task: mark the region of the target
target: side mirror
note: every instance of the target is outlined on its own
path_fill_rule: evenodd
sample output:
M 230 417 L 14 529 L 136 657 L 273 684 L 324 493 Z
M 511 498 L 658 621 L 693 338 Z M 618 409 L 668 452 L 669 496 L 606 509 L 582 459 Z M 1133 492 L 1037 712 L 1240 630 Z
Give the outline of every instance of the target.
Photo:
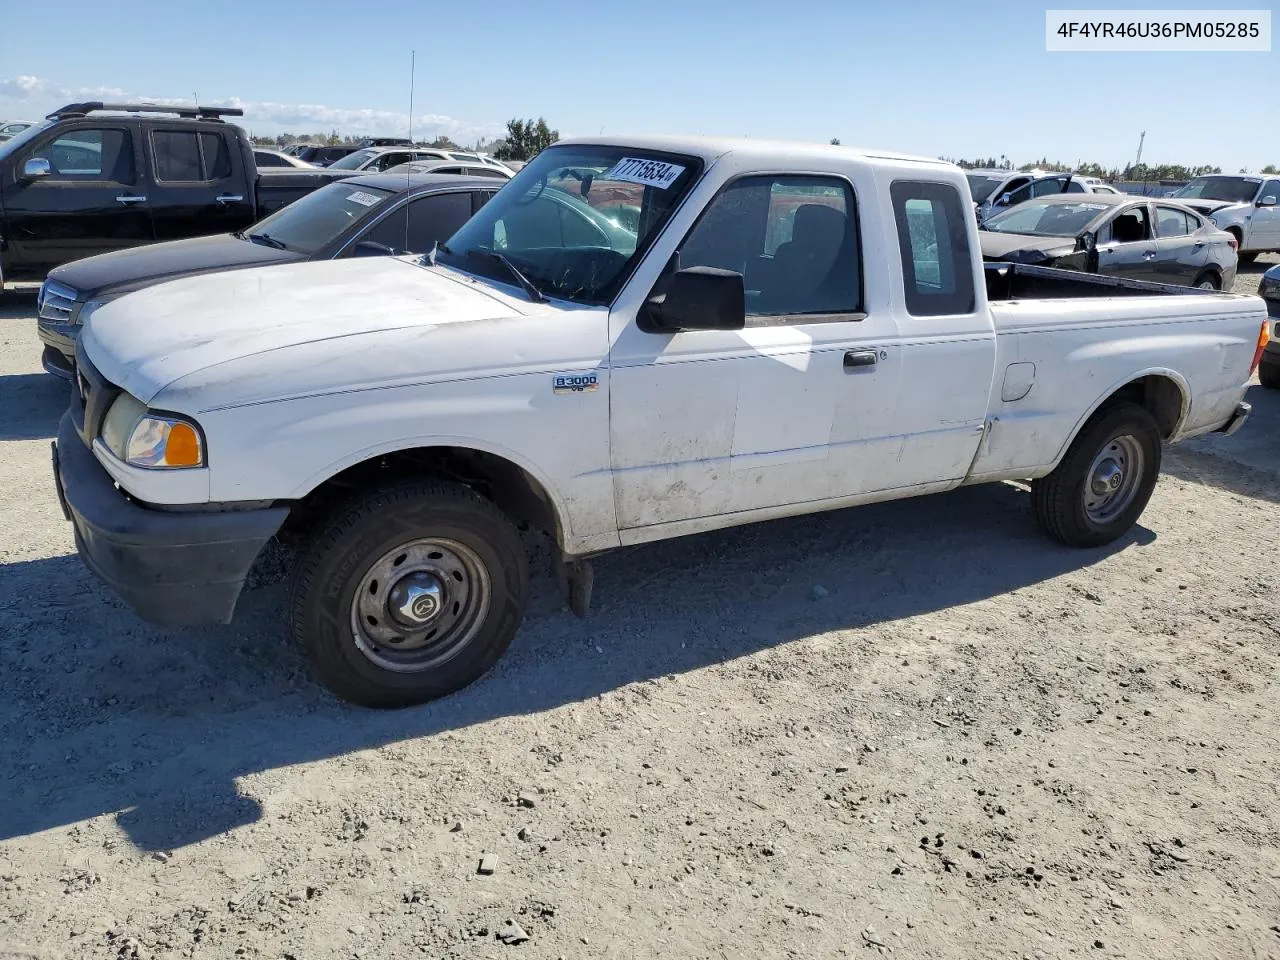
M 1012 193 L 1003 193 L 996 202 L 996 206 L 1006 206 L 1010 204 L 1012 196 Z
M 354 247 L 354 256 L 360 257 L 365 256 L 392 256 L 396 255 L 396 251 L 392 248 L 380 243 L 368 240 L 363 240 L 356 243 Z
M 23 170 L 23 178 L 29 180 L 34 180 L 50 176 L 52 171 L 51 165 L 48 159 L 41 157 L 34 157 L 26 160 Z
M 1079 236 L 1078 240 L 1081 249 L 1088 253 L 1093 253 L 1096 249 L 1097 239 L 1096 234 L 1090 231 L 1084 233 Z
M 745 327 L 745 288 L 742 274 L 714 267 L 696 266 L 676 271 L 672 276 L 666 293 L 652 298 L 646 304 L 650 326 L 657 332 L 675 332 L 685 330 L 737 330 Z
M 1277 196 L 1269 194 L 1259 199 L 1257 203 L 1257 207 L 1276 206 L 1277 204 Z

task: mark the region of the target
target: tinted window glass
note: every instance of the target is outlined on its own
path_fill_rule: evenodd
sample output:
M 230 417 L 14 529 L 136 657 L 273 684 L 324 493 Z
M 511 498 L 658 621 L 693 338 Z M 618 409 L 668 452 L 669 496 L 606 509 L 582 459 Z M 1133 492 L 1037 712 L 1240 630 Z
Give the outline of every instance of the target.
M 345 230 L 367 217 L 375 216 L 391 196 L 388 191 L 366 186 L 357 187 L 339 182 L 309 193 L 249 228 L 245 235 L 264 234 L 291 250 L 307 254 L 314 253 L 334 240 Z
M 1189 235 L 1196 227 L 1182 210 L 1163 206 L 1156 206 L 1157 229 L 1159 236 L 1165 238 Z
M 480 167 L 470 167 L 466 172 L 470 175 L 502 179 L 506 179 L 502 173 L 492 168 Z
M 724 188 L 709 205 L 682 244 L 679 253 L 679 267 L 709 266 L 732 270 L 744 276 L 748 316 L 794 316 L 853 313 L 860 310 L 860 258 L 852 192 L 846 183 L 829 177 L 780 176 L 745 177 Z
M 218 180 L 225 179 L 231 176 L 231 166 L 230 153 L 226 137 L 220 133 L 201 133 L 200 137 L 204 162 L 205 180 Z
M 1069 181 L 1064 192 L 1069 193 L 1085 193 L 1086 191 L 1085 186 L 1077 181 L 1073 180 Z
M 428 252 L 437 241 L 444 242 L 458 230 L 471 216 L 471 197 L 469 192 L 455 193 L 431 196 L 414 201 L 410 207 L 409 229 L 410 251 L 415 252 Z
M 1280 202 L 1280 180 L 1273 179 L 1265 182 L 1261 191 L 1261 197 L 1274 197 L 1279 204 Z
M 130 184 L 135 180 L 134 160 L 131 136 L 126 131 L 106 129 L 75 129 L 59 137 L 51 143 L 35 150 L 27 158 L 43 158 L 49 161 L 51 169 L 50 180 L 87 181 L 107 181 Z
M 972 262 L 963 208 L 958 190 L 945 184 L 896 180 L 890 187 L 897 229 L 907 308 L 913 316 L 930 316 L 972 313 L 975 305 Z
M 334 161 L 331 165 L 334 169 L 361 169 L 363 165 L 378 155 L 379 151 L 375 149 L 362 149 L 346 155 Z
M 255 152 L 255 162 L 258 167 L 281 167 L 287 165 L 283 158 L 270 153 Z
M 163 181 L 202 181 L 200 153 L 196 132 L 155 130 L 151 136 L 157 179 Z

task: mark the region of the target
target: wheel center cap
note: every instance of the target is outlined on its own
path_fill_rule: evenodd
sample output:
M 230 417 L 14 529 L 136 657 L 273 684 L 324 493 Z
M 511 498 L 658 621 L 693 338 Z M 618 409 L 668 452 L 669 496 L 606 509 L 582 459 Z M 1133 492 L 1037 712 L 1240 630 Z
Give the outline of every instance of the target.
M 1094 493 L 1101 496 L 1113 493 L 1119 489 L 1123 481 L 1123 472 L 1118 464 L 1113 460 L 1108 459 L 1098 466 L 1091 481 L 1091 487 Z
M 428 623 L 440 613 L 444 604 L 444 587 L 440 580 L 431 573 L 419 571 L 407 575 L 396 582 L 389 592 L 387 601 L 388 611 L 394 619 L 411 628 L 419 628 Z

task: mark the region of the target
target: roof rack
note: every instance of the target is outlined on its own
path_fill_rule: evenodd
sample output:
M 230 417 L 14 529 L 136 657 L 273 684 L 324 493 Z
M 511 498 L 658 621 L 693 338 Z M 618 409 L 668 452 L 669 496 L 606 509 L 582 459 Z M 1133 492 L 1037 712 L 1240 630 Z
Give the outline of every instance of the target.
M 82 116 L 95 112 L 151 113 L 176 115 L 180 117 L 216 121 L 225 116 L 243 116 L 242 108 L 174 105 L 151 103 L 115 103 L 96 101 L 68 104 L 48 115 L 46 119 L 60 119 L 77 116 Z

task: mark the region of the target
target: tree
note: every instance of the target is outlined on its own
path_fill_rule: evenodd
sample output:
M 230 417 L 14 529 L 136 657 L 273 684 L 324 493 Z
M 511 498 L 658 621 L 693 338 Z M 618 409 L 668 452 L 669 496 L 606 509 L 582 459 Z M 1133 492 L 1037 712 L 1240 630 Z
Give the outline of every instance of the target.
M 542 150 L 559 139 L 558 131 L 550 129 L 544 118 L 540 117 L 535 121 L 515 119 L 507 121 L 507 134 L 504 145 L 493 154 L 500 160 L 528 161 Z
M 1264 175 L 1273 175 L 1280 174 L 1280 169 L 1277 169 L 1277 166 L 1273 164 L 1268 164 L 1262 168 L 1261 173 Z
M 841 140 L 837 137 L 832 137 L 829 142 L 832 145 L 841 145 Z

